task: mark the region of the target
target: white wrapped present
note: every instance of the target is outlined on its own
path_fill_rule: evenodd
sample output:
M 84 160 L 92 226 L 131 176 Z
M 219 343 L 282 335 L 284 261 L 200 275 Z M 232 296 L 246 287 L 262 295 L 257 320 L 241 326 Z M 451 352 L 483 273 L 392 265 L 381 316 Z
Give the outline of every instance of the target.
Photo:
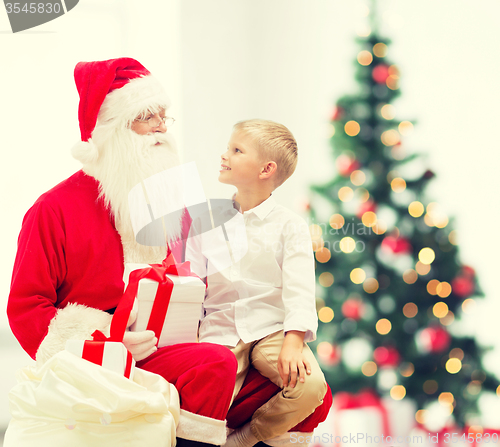
M 65 350 L 79 357 L 108 369 L 128 378 L 133 379 L 135 362 L 131 354 L 121 342 L 88 340 L 67 340 Z
M 202 305 L 205 295 L 205 285 L 202 280 L 195 276 L 171 274 L 167 273 L 163 276 L 170 285 L 170 290 L 163 281 L 160 288 L 158 280 L 145 278 L 139 280 L 137 293 L 138 311 L 137 319 L 131 327 L 131 331 L 138 331 L 153 330 L 157 336 L 159 347 L 181 343 L 198 342 L 198 327 L 202 309 Z M 128 285 L 130 273 L 136 270 L 142 270 L 152 268 L 149 264 L 125 263 L 124 282 Z M 162 265 L 152 265 L 161 271 Z

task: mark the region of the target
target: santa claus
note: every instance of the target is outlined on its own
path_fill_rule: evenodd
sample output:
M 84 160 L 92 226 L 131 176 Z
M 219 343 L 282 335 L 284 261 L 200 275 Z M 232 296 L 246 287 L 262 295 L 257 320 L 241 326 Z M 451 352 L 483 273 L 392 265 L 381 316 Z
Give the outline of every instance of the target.
M 130 57 L 110 60 L 78 63 L 75 69 L 75 79 L 79 95 L 79 121 L 82 141 L 73 148 L 73 156 L 82 162 L 82 169 L 41 196 L 25 215 L 19 237 L 7 310 L 12 331 L 28 354 L 42 364 L 63 349 L 68 339 L 92 339 L 92 334 L 96 329 L 108 334 L 112 315 L 123 293 L 124 262 L 161 263 L 168 252 L 181 253 L 183 234 L 188 234 L 189 216 L 167 222 L 165 245 L 149 246 L 137 244 L 130 216 L 128 194 L 134 186 L 155 174 L 179 164 L 175 143 L 167 128 L 174 120 L 168 116 L 169 100 L 160 84 L 143 65 Z M 181 409 L 177 433 L 177 445 L 181 447 L 205 444 L 222 445 L 226 438 L 226 418 L 235 383 L 236 363 L 234 355 L 225 347 L 208 343 L 180 344 L 159 348 L 153 331 L 126 332 L 123 341 L 140 368 L 160 375 L 177 388 L 180 397 Z M 265 386 L 260 375 L 251 386 L 243 389 L 241 395 L 266 388 L 261 398 L 253 399 L 257 407 L 277 391 L 270 382 Z M 327 401 L 303 431 L 308 431 L 326 416 L 331 401 Z M 248 417 L 244 410 L 235 413 L 235 419 Z
M 128 192 L 140 181 L 179 163 L 174 141 L 168 131 L 168 125 L 173 120 L 166 115 L 170 102 L 158 81 L 138 62 L 128 57 L 105 61 L 79 63 L 75 69 L 75 79 L 80 97 L 79 118 L 82 142 L 73 149 L 73 155 L 84 164 L 82 169 L 41 196 L 25 216 L 19 238 L 8 305 L 9 321 L 13 332 L 25 350 L 41 364 L 63 349 L 67 339 L 90 339 L 96 329 L 108 333 L 112 314 L 122 296 L 124 262 L 162 263 L 168 249 L 181 242 L 181 221 L 171 223 L 165 245 L 151 247 L 138 244 L 135 240 L 128 207 Z M 153 331 L 126 332 L 123 342 L 141 368 L 157 373 L 176 386 L 181 402 L 181 413 L 177 430 L 178 446 L 200 442 L 219 445 L 224 442 L 226 434 L 225 420 L 234 386 L 236 363 L 232 352 L 222 347 L 209 344 L 183 344 L 157 349 Z

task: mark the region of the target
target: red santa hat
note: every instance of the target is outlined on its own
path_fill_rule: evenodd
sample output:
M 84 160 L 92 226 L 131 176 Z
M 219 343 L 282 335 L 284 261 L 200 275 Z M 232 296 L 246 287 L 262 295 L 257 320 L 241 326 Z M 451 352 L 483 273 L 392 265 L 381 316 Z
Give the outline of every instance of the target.
M 80 98 L 78 115 L 82 142 L 73 148 L 73 155 L 82 161 L 90 161 L 96 159 L 98 154 L 97 149 L 92 143 L 91 136 L 98 120 L 103 122 L 107 121 L 117 126 L 126 126 L 141 113 L 149 109 L 154 110 L 161 107 L 168 108 L 171 102 L 160 84 L 142 64 L 131 58 L 120 58 L 102 61 L 81 62 L 76 65 L 74 72 L 75 81 Z

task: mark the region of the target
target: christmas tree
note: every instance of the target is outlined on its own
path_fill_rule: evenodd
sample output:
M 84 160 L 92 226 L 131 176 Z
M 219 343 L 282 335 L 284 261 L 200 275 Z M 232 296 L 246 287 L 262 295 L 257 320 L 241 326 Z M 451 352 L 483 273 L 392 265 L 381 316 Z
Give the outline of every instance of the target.
M 461 425 L 470 423 L 476 413 L 478 396 L 484 390 L 499 391 L 498 380 L 485 372 L 480 361 L 485 349 L 479 347 L 474 338 L 461 335 L 460 325 L 463 314 L 470 311 L 476 298 L 482 296 L 474 269 L 461 263 L 453 222 L 445 213 L 442 206 L 428 198 L 425 189 L 434 176 L 419 154 L 409 154 L 404 143 L 405 138 L 413 129 L 412 121 L 396 119 L 395 99 L 400 95 L 399 83 L 400 71 L 388 57 L 389 40 L 373 32 L 358 39 L 360 49 L 355 62 L 359 92 L 338 99 L 331 118 L 331 141 L 337 174 L 328 184 L 314 186 L 311 204 L 311 232 L 316 260 L 319 326 L 316 350 L 327 380 L 333 391 L 358 391 L 366 387 L 397 400 L 412 398 L 417 404 L 416 421 L 425 424 L 430 404 L 439 405 Z M 328 218 L 323 214 L 329 208 Z

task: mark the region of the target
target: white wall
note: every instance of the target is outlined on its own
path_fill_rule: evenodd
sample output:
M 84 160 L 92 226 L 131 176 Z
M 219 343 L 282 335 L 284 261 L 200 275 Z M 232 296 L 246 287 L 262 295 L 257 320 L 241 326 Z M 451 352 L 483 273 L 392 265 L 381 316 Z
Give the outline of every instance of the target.
M 79 168 L 68 152 L 78 138 L 77 95 L 72 76 L 75 62 L 125 56 L 135 57 L 161 79 L 174 102 L 172 114 L 179 119 L 172 130 L 181 144 L 185 161 L 197 160 L 208 196 L 229 196 L 231 188 L 216 182 L 220 154 L 224 151 L 233 122 L 257 116 L 282 122 L 292 130 L 299 143 L 300 163 L 295 175 L 275 194 L 284 205 L 297 209 L 311 182 L 330 178 L 334 171 L 325 134 L 331 108 L 337 97 L 354 90 L 355 27 L 364 22 L 362 0 L 81 0 L 76 8 L 63 17 L 27 32 L 11 34 L 6 14 L 0 6 L 0 146 L 4 160 L 0 167 L 3 247 L 0 263 L 0 305 L 5 308 L 19 227 L 24 213 L 40 194 Z M 429 163 L 438 176 L 431 193 L 456 218 L 463 260 L 476 268 L 487 296 L 478 329 L 482 340 L 493 342 L 499 309 L 497 256 L 500 246 L 495 233 L 500 217 L 497 181 L 498 146 L 496 132 L 500 99 L 497 21 L 500 5 L 496 0 L 469 2 L 462 0 L 421 0 L 417 2 L 386 0 L 378 2 L 381 15 L 387 19 L 381 30 L 392 39 L 391 56 L 401 69 L 403 95 L 397 104 L 399 117 L 419 120 L 413 135 L 406 144 L 429 155 Z M 17 366 L 26 358 L 19 349 L 16 361 L 2 362 L 3 387 L 0 391 L 0 426 L 7 419 L 6 394 Z M 14 346 L 3 311 L 0 315 L 0 346 Z

